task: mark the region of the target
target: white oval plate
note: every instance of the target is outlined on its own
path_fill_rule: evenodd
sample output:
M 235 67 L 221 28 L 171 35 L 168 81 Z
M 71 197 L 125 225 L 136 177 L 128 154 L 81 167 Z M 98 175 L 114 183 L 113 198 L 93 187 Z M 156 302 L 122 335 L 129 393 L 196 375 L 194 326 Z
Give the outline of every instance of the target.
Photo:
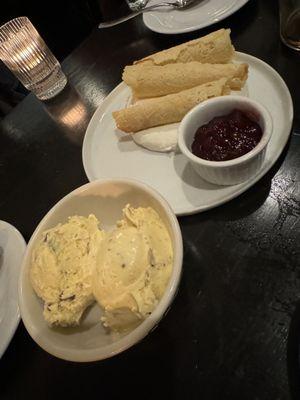
M 293 117 L 293 105 L 290 93 L 285 83 L 278 73 L 266 63 L 252 56 L 241 53 L 236 53 L 236 61 L 249 63 L 249 76 L 247 86 L 247 93 L 249 97 L 260 102 L 269 110 L 273 118 L 274 130 L 267 151 L 265 160 L 261 170 L 255 177 L 241 184 L 232 186 L 219 186 L 211 184 L 201 179 L 192 169 L 185 157 L 181 154 L 152 152 L 142 148 L 135 144 L 129 135 L 125 135 L 116 129 L 112 115 L 112 111 L 127 107 L 130 90 L 125 83 L 121 83 L 111 92 L 97 109 L 88 125 L 83 145 L 83 165 L 88 178 L 91 181 L 102 178 L 122 177 L 133 178 L 145 182 L 161 193 L 170 204 L 177 215 L 186 215 L 204 211 L 225 203 L 243 193 L 262 177 L 274 164 L 283 150 L 289 138 Z
M 200 29 L 217 23 L 236 12 L 238 10 L 250 0 L 196 0 L 196 4 L 189 8 L 181 10 L 174 10 L 166 9 L 159 11 L 148 12 L 143 14 L 143 21 L 148 28 L 156 32 L 166 34 L 175 34 L 188 32 Z M 151 5 L 162 1 L 160 0 L 152 0 Z
M 7 222 L 0 220 L 0 358 L 2 357 L 12 338 L 19 323 L 20 317 L 18 302 L 18 281 L 21 264 L 26 247 L 26 242 L 18 230 Z

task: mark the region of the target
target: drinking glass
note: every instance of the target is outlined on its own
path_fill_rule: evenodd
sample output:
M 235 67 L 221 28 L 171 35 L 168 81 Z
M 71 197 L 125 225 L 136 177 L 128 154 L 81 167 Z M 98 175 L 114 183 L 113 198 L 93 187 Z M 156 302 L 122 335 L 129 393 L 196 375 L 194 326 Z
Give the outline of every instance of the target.
M 58 61 L 54 56 L 30 21 L 27 17 L 20 17 L 12 20 L 0 27 L 0 58 L 28 90 L 32 91 L 39 99 L 44 100 L 50 99 L 56 95 L 65 87 L 67 80 Z
M 289 47 L 294 49 L 300 51 L 300 0 L 279 0 L 280 22 L 280 33 L 282 41 Z

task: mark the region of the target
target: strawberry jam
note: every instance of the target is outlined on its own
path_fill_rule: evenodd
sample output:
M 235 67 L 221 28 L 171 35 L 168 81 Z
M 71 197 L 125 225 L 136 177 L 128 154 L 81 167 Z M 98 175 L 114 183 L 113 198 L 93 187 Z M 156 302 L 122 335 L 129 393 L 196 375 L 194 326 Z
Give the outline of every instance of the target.
M 215 117 L 208 123 L 198 128 L 195 134 L 193 143 L 192 144 L 192 153 L 197 156 L 203 159 L 213 161 L 222 161 L 231 160 L 244 155 L 249 152 L 258 144 L 262 137 L 262 130 L 259 124 L 255 121 L 255 117 L 249 113 L 236 109 L 226 115 Z

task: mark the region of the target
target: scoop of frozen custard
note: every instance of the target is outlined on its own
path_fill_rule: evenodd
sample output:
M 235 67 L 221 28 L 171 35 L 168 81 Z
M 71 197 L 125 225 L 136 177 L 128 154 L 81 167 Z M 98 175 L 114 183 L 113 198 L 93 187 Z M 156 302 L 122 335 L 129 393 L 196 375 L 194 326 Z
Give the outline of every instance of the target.
M 44 300 L 44 318 L 50 325 L 67 326 L 71 326 L 78 325 L 81 317 L 85 309 L 95 300 L 92 291 L 92 279 L 95 267 L 96 256 L 99 246 L 105 235 L 98 227 L 99 222 L 93 214 L 88 217 L 76 216 L 70 217 L 67 223 L 57 225 L 57 226 L 44 232 L 38 246 L 33 250 L 32 262 L 30 270 L 30 279 L 34 289 L 38 296 Z
M 117 223 L 117 228 L 107 235 L 100 245 L 96 264 L 94 284 L 94 296 L 104 310 L 103 322 L 105 326 L 118 331 L 125 331 L 136 326 L 146 318 L 152 312 L 162 296 L 171 275 L 173 256 L 173 251 L 170 237 L 167 229 L 158 215 L 152 208 L 134 208 L 126 206 L 123 212 L 124 218 Z

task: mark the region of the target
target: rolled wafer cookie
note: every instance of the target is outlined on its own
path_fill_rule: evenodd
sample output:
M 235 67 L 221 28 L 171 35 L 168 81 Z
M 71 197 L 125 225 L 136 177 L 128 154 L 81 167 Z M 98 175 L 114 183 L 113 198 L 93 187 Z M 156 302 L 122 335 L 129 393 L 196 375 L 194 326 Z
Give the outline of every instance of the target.
M 218 80 L 194 87 L 175 94 L 149 99 L 142 100 L 124 109 L 112 113 L 118 128 L 127 133 L 133 133 L 148 128 L 172 123 L 181 121 L 185 114 L 200 102 L 210 98 L 229 94 L 230 90 L 226 77 Z
M 234 48 L 231 42 L 229 29 L 221 29 L 205 36 L 159 52 L 151 55 L 135 62 L 134 64 L 161 65 L 180 62 L 184 63 L 192 61 L 198 61 L 204 63 L 229 63 L 234 54 Z
M 140 64 L 125 67 L 123 74 L 123 79 L 127 85 L 131 87 L 134 99 L 148 98 L 167 95 L 168 94 L 175 93 L 209 82 L 223 78 L 227 78 L 230 88 L 234 90 L 239 90 L 243 87 L 248 75 L 248 64 L 203 64 L 196 61 L 186 63 L 169 64 L 162 66 L 157 66 Z

